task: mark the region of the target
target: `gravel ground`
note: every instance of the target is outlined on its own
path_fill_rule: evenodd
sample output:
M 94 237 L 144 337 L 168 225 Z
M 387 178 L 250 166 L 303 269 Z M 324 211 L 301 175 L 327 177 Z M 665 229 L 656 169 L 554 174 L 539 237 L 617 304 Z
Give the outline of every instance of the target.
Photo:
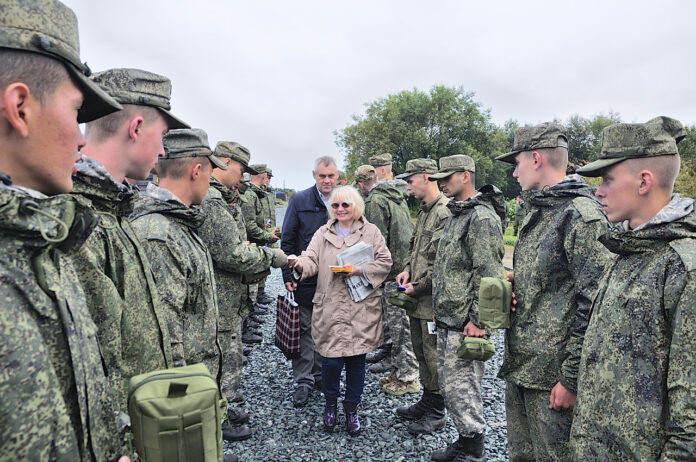
M 339 423 L 332 434 L 322 431 L 323 397 L 318 389 L 314 391 L 307 406 L 299 409 L 294 408 L 292 402 L 293 381 L 290 363 L 274 345 L 275 305 L 266 317 L 263 329 L 263 343 L 254 347 L 249 357 L 249 363 L 244 369 L 240 390 L 246 400 L 242 407 L 251 414 L 250 425 L 254 437 L 244 442 L 225 443 L 226 448 L 244 461 L 428 461 L 433 450 L 443 447 L 456 439 L 457 433 L 450 418 L 446 428 L 431 435 L 415 437 L 406 431 L 407 423 L 396 416 L 395 407 L 412 404 L 420 395 L 406 395 L 402 397 L 393 397 L 383 393 L 378 383 L 380 375 L 367 372 L 363 397 L 359 410 L 363 431 L 358 437 L 350 437 L 346 432 L 343 412 L 339 402 Z M 487 362 L 483 385 L 485 416 L 488 426 L 486 433 L 486 459 L 492 461 L 507 461 L 505 409 L 504 404 L 504 381 L 494 378 L 502 363 L 503 337 L 501 333 L 494 338 L 497 354 Z M 267 291 L 272 295 L 284 294 L 281 271 L 275 268 L 267 281 Z M 283 210 L 279 210 L 279 223 L 282 223 Z

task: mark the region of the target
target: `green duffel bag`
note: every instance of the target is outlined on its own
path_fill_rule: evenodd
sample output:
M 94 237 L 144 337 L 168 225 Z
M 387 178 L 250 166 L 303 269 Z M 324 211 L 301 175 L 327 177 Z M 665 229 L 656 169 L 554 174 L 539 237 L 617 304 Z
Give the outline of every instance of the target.
M 492 357 L 495 353 L 495 346 L 493 342 L 485 338 L 471 337 L 463 337 L 457 350 L 457 356 L 462 359 L 469 360 L 486 361 Z
M 388 299 L 389 304 L 402 308 L 408 312 L 412 312 L 416 310 L 418 305 L 418 301 L 417 299 L 406 294 L 403 291 L 395 290 L 389 294 Z
M 478 301 L 479 321 L 482 326 L 489 329 L 506 329 L 510 327 L 510 312 L 512 292 L 512 285 L 509 280 L 490 277 L 483 277 L 480 284 Z
M 129 384 L 128 406 L 136 448 L 141 458 L 146 462 L 194 461 L 217 462 L 223 460 L 223 452 L 221 422 L 226 414 L 227 402 L 222 398 L 215 379 L 210 374 L 205 365 L 195 364 L 187 366 L 156 371 L 132 377 Z

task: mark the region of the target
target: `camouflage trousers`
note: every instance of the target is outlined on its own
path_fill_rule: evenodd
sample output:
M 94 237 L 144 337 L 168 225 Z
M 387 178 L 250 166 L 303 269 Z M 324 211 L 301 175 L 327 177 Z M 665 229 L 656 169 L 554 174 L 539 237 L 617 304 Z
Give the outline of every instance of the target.
M 414 353 L 418 362 L 420 380 L 425 391 L 438 394 L 440 393 L 440 388 L 438 380 L 437 363 L 437 336 L 433 334 L 428 334 L 427 319 L 420 319 L 409 316 L 410 328 L 412 344 Z
M 418 362 L 414 353 L 412 343 L 408 316 L 402 308 L 389 304 L 387 301 L 390 293 L 395 290 L 395 283 L 389 283 L 385 285 L 382 296 L 382 304 L 385 322 L 390 333 L 392 344 L 391 357 L 393 366 L 396 368 L 396 378 L 404 382 L 410 382 L 418 379 Z
M 218 330 L 218 336 L 222 351 L 221 391 L 223 396 L 229 399 L 233 397 L 240 384 L 243 365 L 243 347 L 241 339 L 241 335 L 242 319 L 235 317 L 235 322 L 231 330 Z
M 532 461 L 572 461 L 569 438 L 573 414 L 573 410 L 561 411 L 555 411 L 549 408 L 550 390 L 533 390 L 517 386 L 508 382 L 506 386 L 506 401 L 507 429 L 509 460 L 513 462 Z
M 440 388 L 445 401 L 446 408 L 460 436 L 468 437 L 483 433 L 485 429 L 485 422 L 481 390 L 485 363 L 480 361 L 461 360 L 457 355 L 457 349 L 463 337 L 461 331 L 445 329 L 438 327 L 437 336 L 438 373 Z

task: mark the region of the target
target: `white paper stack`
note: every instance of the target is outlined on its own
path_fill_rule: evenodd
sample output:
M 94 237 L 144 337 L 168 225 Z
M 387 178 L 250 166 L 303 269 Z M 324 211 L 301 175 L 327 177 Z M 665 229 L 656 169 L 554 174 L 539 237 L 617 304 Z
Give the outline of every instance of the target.
M 337 255 L 337 263 L 340 265 L 355 265 L 361 267 L 368 263 L 374 262 L 374 250 L 372 244 L 368 244 L 363 242 L 359 242 L 353 246 Z M 353 302 L 360 302 L 376 290 L 362 274 L 357 274 L 344 279 Z

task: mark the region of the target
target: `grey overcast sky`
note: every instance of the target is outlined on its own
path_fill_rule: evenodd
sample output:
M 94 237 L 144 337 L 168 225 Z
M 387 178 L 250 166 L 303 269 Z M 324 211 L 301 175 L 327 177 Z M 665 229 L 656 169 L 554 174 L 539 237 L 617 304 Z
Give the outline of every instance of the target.
M 193 126 L 206 130 L 212 147 L 219 140 L 237 141 L 250 148 L 253 162 L 266 162 L 274 171 L 273 185 L 300 189 L 311 185 L 312 160 L 321 155 L 333 155 L 344 165 L 332 132 L 351 123 L 351 115 L 364 113 L 365 104 L 392 93 L 415 88 L 426 90 L 436 84 L 460 86 L 475 93 L 475 99 L 491 111 L 493 121 L 500 124 L 511 118 L 523 123 L 536 123 L 577 114 L 586 117 L 615 110 L 624 121 L 641 122 L 658 115 L 672 116 L 689 125 L 696 124 L 696 26 L 696 2 L 627 0 L 527 1 L 302 1 L 64 0 L 78 15 L 82 57 L 95 72 L 116 67 L 138 67 L 168 76 L 173 82 L 172 111 Z

